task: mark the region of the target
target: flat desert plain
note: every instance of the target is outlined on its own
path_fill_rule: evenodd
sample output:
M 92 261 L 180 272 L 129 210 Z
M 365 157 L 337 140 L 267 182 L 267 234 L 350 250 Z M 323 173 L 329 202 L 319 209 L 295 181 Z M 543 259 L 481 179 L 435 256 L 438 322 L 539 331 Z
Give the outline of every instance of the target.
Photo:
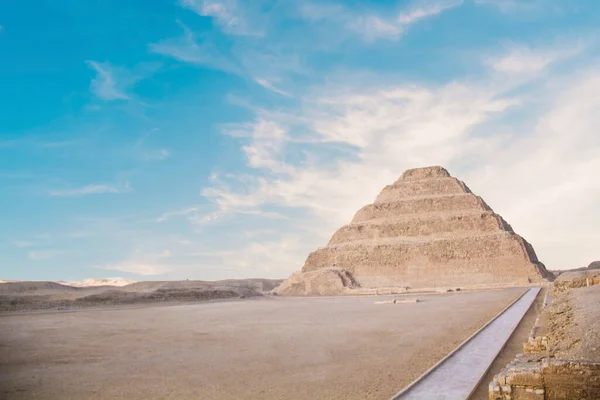
M 69 312 L 11 314 L 0 316 L 0 397 L 4 399 L 223 399 L 387 399 L 418 376 L 504 308 L 525 290 L 520 287 L 495 291 L 411 296 L 420 299 L 418 303 L 377 305 L 373 302 L 383 297 L 292 298 L 272 297 L 215 303 Z

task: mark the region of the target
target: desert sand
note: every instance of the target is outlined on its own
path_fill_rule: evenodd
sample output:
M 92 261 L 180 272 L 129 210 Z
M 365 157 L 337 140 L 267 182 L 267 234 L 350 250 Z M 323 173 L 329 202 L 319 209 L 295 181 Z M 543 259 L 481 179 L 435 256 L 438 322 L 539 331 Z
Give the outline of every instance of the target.
M 132 309 L 84 310 L 73 312 L 11 314 L 0 316 L 0 397 L 7 399 L 202 399 L 206 400 L 253 399 L 386 399 L 413 380 L 515 299 L 524 289 L 514 288 L 498 291 L 420 295 L 418 303 L 374 305 L 374 301 L 386 297 L 327 297 L 317 298 L 263 297 L 238 301 Z

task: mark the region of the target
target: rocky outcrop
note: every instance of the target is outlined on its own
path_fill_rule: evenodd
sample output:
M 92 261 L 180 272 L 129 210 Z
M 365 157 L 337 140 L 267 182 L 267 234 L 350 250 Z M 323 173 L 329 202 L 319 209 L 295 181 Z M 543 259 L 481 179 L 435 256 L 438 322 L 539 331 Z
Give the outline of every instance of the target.
M 352 276 L 348 271 L 337 268 L 324 268 L 319 270 L 304 272 L 297 272 L 293 274 L 276 289 L 276 294 L 297 295 L 334 295 L 346 293 L 358 287 Z
M 528 341 L 524 346 L 524 354 L 520 354 L 499 373 L 493 379 L 489 386 L 489 400 L 529 400 L 600 399 L 600 322 L 600 285 L 596 285 L 583 286 L 563 286 L 561 290 L 554 292 L 555 297 L 551 305 L 542 311 Z M 559 282 L 578 281 L 562 274 Z
M 554 294 L 558 295 L 571 289 L 592 286 L 600 284 L 600 270 L 596 269 L 586 269 L 582 270 L 562 273 L 554 282 L 553 289 Z
M 444 168 L 437 166 L 407 170 L 394 184 L 385 187 L 373 203 L 360 209 L 349 224 L 335 232 L 328 244 L 309 255 L 301 271 L 292 276 L 296 289 L 290 290 L 290 283 L 284 283 L 276 292 L 280 294 L 305 294 L 297 289 L 304 278 L 314 281 L 313 272 L 334 268 L 343 270 L 351 275 L 356 285 L 365 288 L 398 287 L 420 288 L 441 287 L 467 287 L 540 283 L 552 277 L 538 260 L 531 245 L 513 231 L 512 227 L 491 209 L 480 197 L 473 194 L 465 184 L 452 176 Z M 341 284 L 343 288 L 339 293 L 346 292 L 348 287 Z
M 587 268 L 590 269 L 600 269 L 600 261 L 595 261 L 591 263 L 590 263 Z

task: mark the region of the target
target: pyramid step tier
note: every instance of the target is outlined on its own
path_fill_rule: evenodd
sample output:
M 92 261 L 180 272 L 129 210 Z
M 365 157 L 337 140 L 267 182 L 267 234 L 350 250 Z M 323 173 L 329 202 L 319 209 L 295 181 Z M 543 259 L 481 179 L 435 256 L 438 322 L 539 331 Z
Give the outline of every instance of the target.
M 459 238 L 440 238 L 432 240 L 390 240 L 377 242 L 345 243 L 324 247 L 310 254 L 302 270 L 307 272 L 324 268 L 342 268 L 351 272 L 360 284 L 368 287 L 381 286 L 385 284 L 395 285 L 404 284 L 414 287 L 443 278 L 445 282 L 495 283 L 526 283 L 539 282 L 544 278 L 537 270 L 537 258 L 528 244 L 520 236 L 506 232 Z M 391 281 L 380 281 L 386 277 Z M 495 277 L 494 282 L 490 282 L 491 277 Z M 498 274 L 499 269 L 504 272 Z
M 394 266 L 414 260 L 428 264 L 442 263 L 452 260 L 463 260 L 482 259 L 500 257 L 512 257 L 529 262 L 537 262 L 536 256 L 528 248 L 525 241 L 518 235 L 506 232 L 456 238 L 443 238 L 412 240 L 390 240 L 351 242 L 332 245 L 321 248 L 310 254 L 302 271 L 328 267 L 338 267 L 352 271 L 355 265 L 385 265 Z
M 472 193 L 463 182 L 453 177 L 441 165 L 407 170 L 392 184 L 385 187 L 373 203 L 358 210 L 351 222 L 336 231 L 326 246 L 311 253 L 300 271 L 292 275 L 276 292 L 280 294 L 320 295 L 349 293 L 358 287 L 376 289 L 385 287 L 440 288 L 456 287 L 471 288 L 539 284 L 554 278 L 538 260 L 532 246 L 513 231 L 512 227 L 498 215 L 479 197 Z
M 344 226 L 336 231 L 329 242 L 330 245 L 360 240 L 375 240 L 399 237 L 442 237 L 454 235 L 459 236 L 474 236 L 486 233 L 506 231 L 512 231 L 511 227 L 499 216 L 490 211 L 476 211 L 478 212 L 460 213 L 441 215 L 437 214 L 413 215 L 402 218 L 392 219 L 378 219 L 355 223 Z
M 433 166 L 429 167 L 419 168 L 410 169 L 406 170 L 396 182 L 403 181 L 407 181 L 428 180 L 447 177 L 451 177 L 450 176 L 449 172 L 444 168 L 440 166 Z
M 448 212 L 475 210 L 484 211 L 490 211 L 489 206 L 479 197 L 469 193 L 465 194 L 434 196 L 410 199 L 386 203 L 368 205 L 359 210 L 353 218 L 352 223 L 384 218 L 392 218 L 410 214 L 437 213 L 441 215 Z
M 411 181 L 397 181 L 395 184 L 386 186 L 377 197 L 374 204 L 378 204 L 392 202 L 418 196 L 449 195 L 471 193 L 464 183 L 453 177 L 447 177 L 427 180 Z

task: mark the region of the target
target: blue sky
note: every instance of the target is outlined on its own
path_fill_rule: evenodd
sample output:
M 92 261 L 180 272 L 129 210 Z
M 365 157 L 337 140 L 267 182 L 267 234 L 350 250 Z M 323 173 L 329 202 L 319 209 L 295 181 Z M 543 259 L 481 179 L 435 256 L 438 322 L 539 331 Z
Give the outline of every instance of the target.
M 469 185 L 531 243 L 549 269 L 584 266 L 599 257 L 600 195 L 600 3 L 595 0 L 566 1 L 560 0 L 268 1 L 205 0 L 155 1 L 37 1 L 35 7 L 19 1 L 2 1 L 0 10 L 0 279 L 49 279 L 76 280 L 94 277 L 121 277 L 137 279 L 218 279 L 236 277 L 283 277 L 300 268 L 309 251 L 325 244 L 331 234 L 407 168 L 441 164 Z

